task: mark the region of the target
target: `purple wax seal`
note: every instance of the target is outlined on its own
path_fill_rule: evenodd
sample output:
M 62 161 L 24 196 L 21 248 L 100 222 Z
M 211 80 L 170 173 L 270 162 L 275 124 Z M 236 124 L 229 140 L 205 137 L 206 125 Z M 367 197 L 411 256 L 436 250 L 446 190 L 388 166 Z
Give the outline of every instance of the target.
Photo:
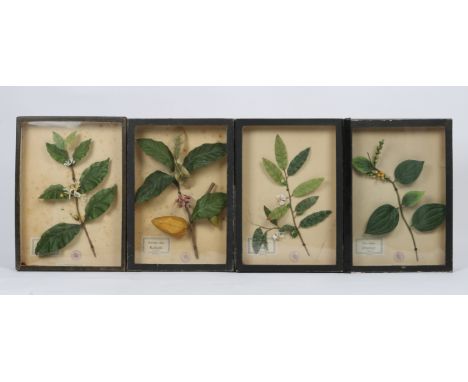
M 80 260 L 81 256 L 81 252 L 77 250 L 73 250 L 70 255 L 73 260 Z
M 405 258 L 405 254 L 401 251 L 396 251 L 398 252 L 395 252 L 394 256 L 394 260 L 397 262 L 403 262 Z
M 180 254 L 180 260 L 184 263 L 189 263 L 191 260 L 191 258 L 189 254 L 190 253 L 184 252 Z
M 289 257 L 290 261 L 296 263 L 299 261 L 300 257 L 299 253 L 297 252 L 299 251 L 292 251 L 291 253 L 290 251 Z

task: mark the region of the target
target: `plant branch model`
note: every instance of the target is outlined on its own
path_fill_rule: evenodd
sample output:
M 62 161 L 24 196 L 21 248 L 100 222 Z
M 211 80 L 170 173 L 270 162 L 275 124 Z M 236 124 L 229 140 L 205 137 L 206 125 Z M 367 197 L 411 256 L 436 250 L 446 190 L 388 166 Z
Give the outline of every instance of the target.
M 195 174 L 198 170 L 224 158 L 226 154 L 226 143 L 206 143 L 194 148 L 182 158 L 186 151 L 187 137 L 185 131 L 175 137 L 172 151 L 164 142 L 146 138 L 137 139 L 137 144 L 145 154 L 166 167 L 167 172 L 157 170 L 146 177 L 143 183 L 136 193 L 135 200 L 138 205 L 159 196 L 168 186 L 173 186 L 177 194 L 176 203 L 184 212 L 185 217 L 177 216 L 162 216 L 152 219 L 153 225 L 160 230 L 176 238 L 183 238 L 187 233 L 190 235 L 195 258 L 199 260 L 199 253 L 196 234 L 196 226 L 199 221 L 207 220 L 215 226 L 219 226 L 227 201 L 227 195 L 223 192 L 213 192 L 216 185 L 211 183 L 204 194 L 198 199 L 193 207 L 193 197 L 187 194 L 183 189 L 185 182 Z
M 110 159 L 93 163 L 83 171 L 78 179 L 75 169 L 77 165 L 87 157 L 92 144 L 91 138 L 81 142 L 75 130 L 65 138 L 53 131 L 53 143 L 46 143 L 46 148 L 51 158 L 61 165 L 70 169 L 71 184 L 67 186 L 60 184 L 52 184 L 38 198 L 50 202 L 72 202 L 74 206 L 74 212 L 70 214 L 75 222 L 74 224 L 62 222 L 51 227 L 43 233 L 35 248 L 35 253 L 40 256 L 48 256 L 57 254 L 60 250 L 68 245 L 78 235 L 80 231 L 84 231 L 93 256 L 97 257 L 96 250 L 88 230 L 87 225 L 102 215 L 109 209 L 116 197 L 117 191 L 117 185 L 100 190 L 88 199 L 89 193 L 102 183 L 109 171 Z M 87 201 L 83 215 L 80 209 L 80 200 Z
M 425 193 L 424 191 L 408 191 L 401 197 L 400 191 L 399 187 L 409 185 L 416 181 L 420 175 L 423 169 L 424 161 L 414 160 L 405 160 L 399 163 L 395 168 L 393 178 L 388 175 L 384 171 L 377 167 L 379 159 L 383 149 L 384 144 L 384 140 L 380 140 L 372 157 L 367 152 L 367 157 L 361 156 L 353 158 L 352 163 L 354 170 L 359 174 L 384 183 L 391 185 L 395 193 L 397 205 L 385 204 L 377 208 L 371 215 L 367 223 L 365 234 L 381 236 L 388 234 L 394 230 L 397 226 L 401 217 L 411 239 L 416 260 L 419 261 L 418 247 L 414 230 L 421 232 L 428 232 L 434 230 L 444 222 L 446 209 L 444 204 L 436 203 L 431 203 L 422 205 L 416 209 L 411 218 L 411 223 L 407 218 L 406 214 L 421 201 Z
M 277 197 L 279 206 L 272 208 L 264 206 L 264 213 L 270 226 L 261 225 L 254 231 L 252 239 L 252 246 L 255 253 L 258 253 L 263 247 L 268 250 L 268 233 L 273 231 L 272 240 L 280 240 L 285 234 L 289 234 L 291 238 L 299 238 L 306 254 L 310 257 L 310 252 L 303 237 L 301 230 L 315 226 L 325 220 L 332 212 L 329 210 L 324 210 L 312 213 L 303 218 L 299 222 L 299 217 L 303 215 L 308 209 L 315 205 L 319 197 L 309 195 L 317 190 L 324 180 L 324 178 L 313 178 L 302 183 L 293 188 L 291 185 L 291 177 L 295 175 L 304 165 L 309 158 L 310 148 L 306 148 L 300 152 L 288 163 L 288 155 L 286 146 L 282 138 L 277 134 L 274 147 L 276 163 L 263 157 L 262 163 L 264 170 L 275 184 L 284 188 L 287 195 L 281 193 Z M 285 224 L 281 222 L 288 213 L 288 211 L 291 218 L 290 223 Z M 294 204 L 294 198 L 304 198 L 296 204 Z

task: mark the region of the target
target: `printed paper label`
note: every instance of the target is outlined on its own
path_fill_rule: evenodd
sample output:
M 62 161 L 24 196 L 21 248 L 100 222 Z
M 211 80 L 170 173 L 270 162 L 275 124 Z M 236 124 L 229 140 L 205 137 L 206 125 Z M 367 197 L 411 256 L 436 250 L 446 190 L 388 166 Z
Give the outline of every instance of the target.
M 143 237 L 143 251 L 145 255 L 169 255 L 170 249 L 170 238 L 166 237 Z
M 383 255 L 384 253 L 383 243 L 383 239 L 357 239 L 356 242 L 356 253 L 359 255 Z
M 252 244 L 252 238 L 248 238 L 247 245 L 247 254 L 250 255 L 255 256 L 276 255 L 276 243 L 273 239 L 269 238 L 267 240 L 267 250 L 263 244 L 259 252 L 256 254 L 253 249 Z

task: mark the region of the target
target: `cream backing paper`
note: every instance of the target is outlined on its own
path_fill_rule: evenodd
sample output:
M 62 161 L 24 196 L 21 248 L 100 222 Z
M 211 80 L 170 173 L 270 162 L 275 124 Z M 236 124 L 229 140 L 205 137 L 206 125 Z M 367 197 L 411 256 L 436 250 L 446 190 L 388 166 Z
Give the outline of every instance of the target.
M 336 133 L 335 126 L 245 126 L 243 134 L 243 151 L 242 166 L 243 176 L 242 204 L 243 221 L 236 226 L 242 229 L 243 241 L 243 263 L 249 265 L 336 265 Z M 287 194 L 285 188 L 280 186 L 273 182 L 263 169 L 262 162 L 263 157 L 275 162 L 274 145 L 276 134 L 280 134 L 287 147 L 289 161 L 293 159 L 295 155 L 307 147 L 311 148 L 308 159 L 300 170 L 293 176 L 289 178 L 291 193 L 294 187 L 307 180 L 318 177 L 325 177 L 324 183 L 311 195 L 319 195 L 319 200 L 304 215 L 298 218 L 297 223 L 309 214 L 321 210 L 331 210 L 332 214 L 318 225 L 300 230 L 312 256 L 307 256 L 299 238 L 291 239 L 288 234 L 281 240 L 274 243 L 270 241 L 270 253 L 253 254 L 248 247 L 248 241 L 252 236 L 257 224 L 269 226 L 263 210 L 264 204 L 271 209 L 278 206 L 276 196 L 280 194 Z M 289 213 L 282 218 L 280 222 L 291 224 L 291 217 Z M 294 205 L 304 198 L 293 198 Z
M 190 235 L 186 234 L 183 238 L 174 238 L 157 229 L 151 222 L 153 218 L 161 216 L 179 216 L 187 219 L 184 209 L 176 205 L 177 192 L 175 187 L 171 185 L 157 197 L 136 206 L 135 211 L 135 263 L 140 264 L 225 264 L 227 259 L 226 250 L 226 232 L 227 223 L 224 218 L 219 227 L 215 227 L 207 221 L 200 221 L 196 223 L 196 231 L 199 259 L 195 259 Z M 221 159 L 203 168 L 197 170 L 182 187 L 182 192 L 191 196 L 196 199 L 204 195 L 213 181 L 216 185 L 214 192 L 227 192 L 227 159 Z M 187 150 L 181 155 L 182 159 L 187 152 L 204 143 L 226 142 L 226 136 L 227 126 L 201 125 L 183 126 L 187 134 Z M 183 131 L 179 127 L 163 125 L 155 126 L 139 126 L 136 130 L 136 138 L 149 138 L 164 142 L 172 151 L 175 137 Z M 135 143 L 135 191 L 142 185 L 145 178 L 154 171 L 159 170 L 167 173 L 167 168 L 142 152 L 139 146 Z M 164 238 L 165 241 L 169 240 L 169 252 L 162 254 L 152 254 L 143 250 L 143 237 L 153 237 Z
M 416 261 L 411 238 L 409 233 L 401 218 L 394 231 L 381 237 L 377 237 L 364 234 L 368 219 L 374 210 L 382 204 L 390 204 L 398 206 L 395 192 L 391 184 L 378 181 L 357 174 L 353 170 L 353 265 L 361 266 L 382 265 L 445 265 L 445 223 L 429 233 L 423 233 L 413 230 L 418 248 L 419 262 Z M 424 167 L 418 179 L 412 185 L 398 185 L 401 198 L 408 191 L 426 191 L 422 200 L 417 206 L 405 209 L 405 216 L 410 224 L 412 215 L 419 205 L 430 203 L 445 203 L 445 137 L 443 128 L 395 128 L 385 129 L 353 129 L 353 145 L 352 149 L 353 157 L 371 155 L 380 140 L 384 138 L 385 142 L 377 167 L 394 179 L 394 168 L 404 160 L 411 159 L 424 161 Z M 371 255 L 365 254 L 357 254 L 356 240 L 365 238 L 370 239 L 382 239 L 383 247 L 381 253 Z
M 21 193 L 20 197 L 21 231 L 21 262 L 26 265 L 43 266 L 121 266 L 122 212 L 122 124 L 104 122 L 57 122 L 30 122 L 23 124 L 21 142 L 21 170 L 20 177 Z M 65 137 L 74 130 L 78 130 L 80 140 L 93 139 L 89 154 L 74 168 L 78 179 L 83 171 L 94 162 L 111 158 L 109 173 L 101 184 L 89 193 L 89 198 L 99 190 L 118 184 L 117 196 L 109 210 L 99 218 L 87 224 L 88 231 L 93 242 L 97 256 L 93 256 L 85 234 L 82 229 L 72 242 L 55 255 L 44 257 L 39 257 L 33 253 L 33 239 L 38 240 L 44 231 L 58 223 L 77 223 L 70 215 L 76 212 L 74 201 L 45 201 L 38 198 L 49 185 L 55 184 L 70 185 L 72 181 L 70 169 L 57 163 L 46 151 L 46 142 L 53 143 L 52 132 L 56 132 Z M 84 216 L 85 199 L 80 199 L 80 213 Z

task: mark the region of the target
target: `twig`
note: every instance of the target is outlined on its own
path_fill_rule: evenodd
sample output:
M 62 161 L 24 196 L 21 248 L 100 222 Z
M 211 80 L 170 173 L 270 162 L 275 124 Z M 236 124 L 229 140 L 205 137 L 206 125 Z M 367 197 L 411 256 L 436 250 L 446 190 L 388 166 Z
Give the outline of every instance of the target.
M 189 208 L 187 204 L 184 203 L 184 207 L 188 218 L 188 226 L 190 233 L 193 248 L 195 257 L 197 259 L 199 259 L 198 249 L 195 230 L 195 225 L 192 223 L 191 218 L 191 213 Z M 175 182 L 179 196 L 182 196 L 182 194 L 180 186 L 178 182 Z

